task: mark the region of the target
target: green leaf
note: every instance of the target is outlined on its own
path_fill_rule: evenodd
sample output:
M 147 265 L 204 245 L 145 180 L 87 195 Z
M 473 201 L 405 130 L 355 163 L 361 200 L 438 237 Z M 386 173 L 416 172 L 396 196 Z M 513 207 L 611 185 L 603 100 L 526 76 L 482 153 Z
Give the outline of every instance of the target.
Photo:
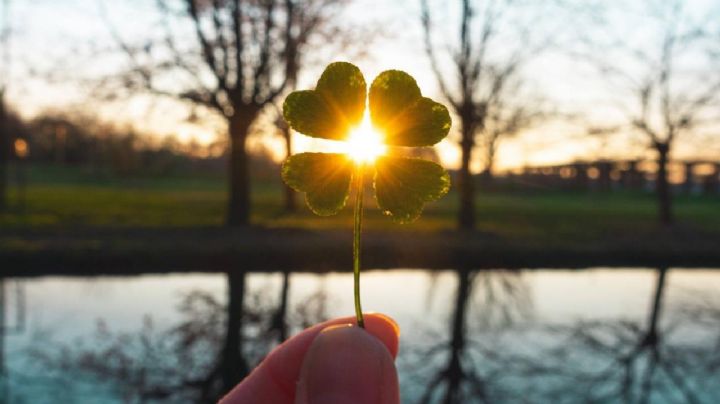
M 290 94 L 285 100 L 283 107 L 283 114 L 286 121 L 290 127 L 298 132 L 309 136 L 336 140 L 340 140 L 344 139 L 344 133 L 337 126 L 336 122 L 331 119 L 331 114 L 326 104 L 320 96 L 314 90 L 306 90 L 304 91 L 296 91 Z
M 374 124 L 379 126 L 383 126 L 401 112 L 421 98 L 421 92 L 414 78 L 405 72 L 397 70 L 390 70 L 380 73 L 373 81 L 370 88 L 369 101 L 371 118 Z
M 283 108 L 283 114 L 290 127 L 298 132 L 309 136 L 334 140 L 342 140 L 346 139 L 351 129 L 359 124 L 364 114 L 366 98 L 366 83 L 362 74 L 355 65 L 344 62 L 334 62 L 327 67 L 319 79 L 315 90 L 295 91 L 286 98 Z
M 306 203 L 315 214 L 322 216 L 329 216 L 335 214 L 344 207 L 349 194 L 353 169 L 353 162 L 345 154 L 325 153 L 301 153 L 292 156 L 285 161 L 282 168 L 282 177 L 286 184 L 297 191 L 306 193 Z
M 430 161 L 420 159 L 385 156 L 378 159 L 376 163 L 375 188 L 375 195 L 379 206 L 385 214 L 391 215 L 395 221 L 402 223 L 409 223 L 418 218 L 422 211 L 425 203 L 439 199 L 448 192 L 450 185 L 450 178 L 448 173 L 439 165 Z
M 415 147 L 428 146 L 434 145 L 447 136 L 451 126 L 451 119 L 447 108 L 441 104 L 422 96 L 420 90 L 412 76 L 404 72 L 396 70 L 390 70 L 381 73 L 373 82 L 370 88 L 369 98 L 370 114 L 373 125 L 385 135 L 385 142 L 390 145 Z

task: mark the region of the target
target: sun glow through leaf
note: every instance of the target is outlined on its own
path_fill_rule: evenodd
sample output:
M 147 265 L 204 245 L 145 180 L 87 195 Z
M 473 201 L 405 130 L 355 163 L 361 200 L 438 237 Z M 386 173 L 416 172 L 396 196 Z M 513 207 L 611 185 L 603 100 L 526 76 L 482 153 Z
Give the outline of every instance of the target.
M 351 132 L 349 137 L 343 145 L 343 152 L 348 155 L 358 164 L 369 164 L 374 163 L 377 158 L 383 155 L 387 152 L 387 147 L 384 143 L 383 136 L 373 128 L 368 115 L 366 114 L 361 124 Z

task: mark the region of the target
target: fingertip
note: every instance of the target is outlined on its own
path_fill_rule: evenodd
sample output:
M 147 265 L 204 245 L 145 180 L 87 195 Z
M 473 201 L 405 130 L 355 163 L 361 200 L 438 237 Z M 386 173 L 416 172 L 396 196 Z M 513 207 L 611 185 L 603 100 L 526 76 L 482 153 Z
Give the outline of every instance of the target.
M 371 334 L 380 340 L 390 353 L 393 358 L 396 358 L 399 350 L 399 343 L 400 329 L 398 324 L 390 317 L 384 314 L 378 313 L 368 313 L 364 315 L 365 329 Z
M 388 326 L 392 328 L 394 333 L 398 336 L 400 335 L 400 328 L 398 323 L 391 317 L 385 314 L 376 312 L 369 312 L 365 314 L 368 318 L 373 318 L 379 320 L 377 321 L 382 321 L 386 322 Z
M 394 362 L 386 345 L 374 334 L 353 325 L 345 324 L 326 327 L 314 340 L 304 360 L 295 401 L 304 404 L 308 403 L 321 404 L 341 402 L 347 404 L 362 403 L 397 404 L 399 400 L 399 390 Z

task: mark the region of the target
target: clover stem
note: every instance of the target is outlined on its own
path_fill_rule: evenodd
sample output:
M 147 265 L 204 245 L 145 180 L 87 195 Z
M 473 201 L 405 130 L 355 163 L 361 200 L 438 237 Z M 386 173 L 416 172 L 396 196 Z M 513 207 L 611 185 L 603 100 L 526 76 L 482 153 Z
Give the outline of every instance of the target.
M 354 288 L 354 301 L 358 327 L 364 328 L 364 322 L 360 298 L 360 290 L 361 238 L 363 211 L 363 198 L 364 180 L 363 182 L 364 167 L 364 163 L 359 163 L 356 168 L 355 179 L 355 184 L 356 198 L 354 210 L 354 229 L 353 252 Z

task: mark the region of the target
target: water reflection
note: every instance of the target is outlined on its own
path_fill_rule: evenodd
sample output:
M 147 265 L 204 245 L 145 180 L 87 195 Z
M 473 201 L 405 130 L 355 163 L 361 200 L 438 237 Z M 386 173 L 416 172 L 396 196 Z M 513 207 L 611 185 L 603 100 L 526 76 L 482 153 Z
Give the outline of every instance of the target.
M 9 401 L 8 371 L 6 363 L 6 337 L 24 332 L 25 326 L 25 298 L 23 286 L 20 282 L 8 282 L 0 277 L 0 402 L 4 403 Z M 7 303 L 13 299 L 15 303 L 15 311 L 14 324 L 12 318 L 7 310 Z
M 598 319 L 590 321 L 580 321 L 570 326 L 548 327 L 549 336 L 557 341 L 551 348 L 539 350 L 532 355 L 508 354 L 502 359 L 514 363 L 515 376 L 529 384 L 524 392 L 533 394 L 537 399 L 555 402 L 600 402 L 657 403 L 686 402 L 691 403 L 716 402 L 720 395 L 720 391 L 714 381 L 718 375 L 718 369 L 710 364 L 720 361 L 717 339 L 697 338 L 709 330 L 718 329 L 720 322 L 702 324 L 698 318 L 712 318 L 720 307 L 717 303 L 701 305 L 696 304 L 702 295 L 689 296 L 670 312 L 666 304 L 668 268 L 663 267 L 656 270 L 655 285 L 646 319 L 635 321 L 620 319 Z
M 418 386 L 424 386 L 422 394 L 411 396 L 412 402 L 433 403 L 548 402 L 624 402 L 628 403 L 671 402 L 712 402 L 720 396 L 717 388 L 710 388 L 720 366 L 720 342 L 719 338 L 698 339 L 696 333 L 718 328 L 719 302 L 703 300 L 703 304 L 694 303 L 698 296 L 690 296 L 676 306 L 674 316 L 667 316 L 664 309 L 667 292 L 668 268 L 658 268 L 655 272 L 655 282 L 646 319 L 639 320 L 617 319 L 580 319 L 571 324 L 533 323 L 525 306 L 531 303 L 521 273 L 489 272 L 456 271 L 457 285 L 454 302 L 448 322 L 449 338 L 426 345 L 413 353 L 418 357 L 406 367 L 422 375 L 414 379 Z M 478 313 L 474 316 L 467 315 L 474 307 Z M 477 295 L 485 296 L 477 306 Z
M 566 272 L 453 270 L 435 274 L 418 271 L 367 274 L 366 290 L 386 297 L 378 303 L 400 321 L 403 331 L 399 365 L 405 403 L 605 402 L 649 403 L 716 402 L 720 396 L 720 299 L 714 293 L 720 282 L 720 272 L 709 272 L 688 289 L 680 281 L 692 277 L 689 272 L 660 268 L 631 274 L 620 270 Z M 6 402 L 45 401 L 82 402 L 83 397 L 94 397 L 90 402 L 213 402 L 236 383 L 276 344 L 308 325 L 351 311 L 351 297 L 343 293 L 351 280 L 347 275 L 274 274 L 258 275 L 234 272 L 217 279 L 221 287 L 193 286 L 166 302 L 175 306 L 171 322 L 157 308 L 150 306 L 139 330 L 119 327 L 115 311 L 97 321 L 94 331 L 60 337 L 49 327 L 31 326 L 25 349 L 11 343 L 7 368 L 11 382 Z M 11 289 L 6 282 L 2 317 L 7 324 L 11 312 L 24 303 L 6 297 Z M 577 295 L 600 295 L 591 306 L 579 306 Z M 378 287 L 392 281 L 401 296 L 389 296 Z M 104 301 L 110 293 L 85 299 L 84 305 Z M 588 282 L 560 285 L 560 279 L 582 279 Z M 407 287 L 424 281 L 430 286 L 426 289 Z M 614 304 L 621 308 L 619 312 L 605 309 Z M 577 304 L 577 316 L 566 313 Z M 553 296 L 561 303 L 547 306 Z
M 470 321 L 485 331 L 500 331 L 528 318 L 531 304 L 528 288 L 519 271 L 506 271 L 484 272 L 464 270 L 455 270 L 454 275 L 458 280 L 448 328 L 449 340 L 441 337 L 439 342 L 419 349 L 415 353 L 417 363 L 410 366 L 419 370 L 421 381 L 425 370 L 422 363 L 431 363 L 430 376 L 420 383 L 425 386 L 423 393 L 418 399 L 418 403 L 445 403 L 490 402 L 491 398 L 488 389 L 489 378 L 483 374 L 475 351 L 477 347 L 476 340 L 469 337 Z M 472 304 L 478 309 L 472 318 L 467 318 Z M 445 360 L 437 358 L 445 355 Z
M 240 380 L 248 373 L 248 365 L 243 354 L 243 347 L 244 343 L 242 331 L 245 319 L 245 315 L 243 306 L 245 295 L 246 274 L 243 272 L 236 271 L 228 274 L 227 302 L 226 329 L 222 352 L 219 359 L 220 363 L 220 372 L 222 376 L 222 389 L 227 392 Z
M 297 304 L 292 312 L 288 309 L 288 296 L 290 288 L 290 274 L 284 274 L 277 305 L 269 297 L 272 291 L 265 289 L 248 292 L 246 286 L 247 274 L 240 272 L 226 273 L 227 285 L 225 299 L 200 289 L 187 292 L 181 298 L 177 310 L 180 320 L 167 330 L 159 330 L 150 316 L 145 316 L 141 330 L 133 332 L 114 331 L 106 319 L 98 320 L 93 337 L 85 342 L 58 343 L 45 333 L 36 335 L 28 354 L 43 367 L 73 378 L 80 377 L 105 388 L 108 401 L 114 394 L 126 402 L 185 402 L 214 403 L 243 378 L 274 345 L 285 339 L 287 334 L 327 319 L 324 290 L 320 289 Z M 54 385 L 61 387 L 73 382 L 68 379 Z M 62 393 L 71 396 L 79 393 L 75 391 Z M 93 391 L 102 397 L 103 391 Z

